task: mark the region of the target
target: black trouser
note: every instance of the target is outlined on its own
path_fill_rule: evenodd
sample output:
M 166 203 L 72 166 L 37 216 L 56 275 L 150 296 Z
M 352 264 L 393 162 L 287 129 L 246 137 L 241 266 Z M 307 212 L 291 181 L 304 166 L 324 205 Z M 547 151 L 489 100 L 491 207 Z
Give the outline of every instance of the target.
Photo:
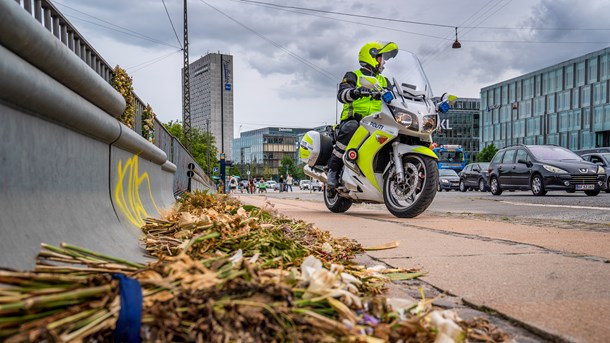
M 351 118 L 341 122 L 337 134 L 337 140 L 333 149 L 333 154 L 329 160 L 327 165 L 329 169 L 337 172 L 340 171 L 343 166 L 343 162 L 342 157 L 345 152 L 347 144 L 348 144 L 357 129 L 359 125 L 359 121 L 355 118 Z

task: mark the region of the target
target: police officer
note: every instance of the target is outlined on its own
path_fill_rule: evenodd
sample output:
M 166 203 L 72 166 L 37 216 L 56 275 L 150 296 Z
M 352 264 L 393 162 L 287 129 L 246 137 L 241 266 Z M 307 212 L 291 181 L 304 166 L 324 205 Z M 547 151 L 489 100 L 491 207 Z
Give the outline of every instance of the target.
M 390 82 L 386 77 L 381 75 L 385 61 L 396 56 L 399 47 L 394 43 L 368 42 L 359 51 L 359 61 L 361 68 L 351 72 L 347 72 L 340 84 L 337 96 L 338 100 L 344 104 L 339 127 L 337 133 L 337 140 L 327 166 L 329 170 L 326 185 L 330 188 L 335 188 L 339 185 L 338 173 L 343 166 L 342 157 L 351 138 L 357 129 L 362 118 L 371 114 L 381 111 L 382 104 L 379 96 L 374 97 L 365 95 L 368 89 L 363 87 L 361 83 L 362 78 L 366 78 L 371 83 L 378 87 L 390 89 Z

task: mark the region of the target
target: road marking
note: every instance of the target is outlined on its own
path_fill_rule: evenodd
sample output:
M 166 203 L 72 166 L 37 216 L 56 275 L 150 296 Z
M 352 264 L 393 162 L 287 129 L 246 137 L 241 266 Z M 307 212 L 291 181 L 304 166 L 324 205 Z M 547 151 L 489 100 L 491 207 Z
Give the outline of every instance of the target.
M 599 210 L 606 211 L 610 211 L 610 208 L 602 207 L 579 206 L 569 205 L 557 205 L 537 204 L 533 204 L 523 203 L 508 201 L 500 201 L 498 202 L 519 206 L 528 206 L 549 207 L 565 208 L 580 209 Z

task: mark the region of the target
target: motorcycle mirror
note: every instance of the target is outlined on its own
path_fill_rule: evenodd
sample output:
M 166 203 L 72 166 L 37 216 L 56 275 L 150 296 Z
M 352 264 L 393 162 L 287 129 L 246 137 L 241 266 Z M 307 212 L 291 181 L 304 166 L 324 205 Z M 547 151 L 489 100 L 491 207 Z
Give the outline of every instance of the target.
M 361 86 L 369 89 L 373 89 L 375 88 L 375 84 L 372 83 L 369 79 L 364 76 L 361 76 L 360 78 L 360 82 Z
M 453 105 L 458 98 L 456 95 L 450 95 L 452 94 L 448 95 L 448 99 L 447 100 L 450 105 Z

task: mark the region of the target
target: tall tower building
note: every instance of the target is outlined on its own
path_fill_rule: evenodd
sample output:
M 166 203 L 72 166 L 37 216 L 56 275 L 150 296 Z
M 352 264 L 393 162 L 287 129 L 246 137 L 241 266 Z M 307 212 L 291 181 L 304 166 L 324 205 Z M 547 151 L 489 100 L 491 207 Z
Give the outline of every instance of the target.
M 191 127 L 196 128 L 202 132 L 211 132 L 215 139 L 217 148 L 220 153 L 224 152 L 226 160 L 232 160 L 232 152 L 231 145 L 233 138 L 234 119 L 233 100 L 233 55 L 217 53 L 209 53 L 189 65 L 190 83 Z

